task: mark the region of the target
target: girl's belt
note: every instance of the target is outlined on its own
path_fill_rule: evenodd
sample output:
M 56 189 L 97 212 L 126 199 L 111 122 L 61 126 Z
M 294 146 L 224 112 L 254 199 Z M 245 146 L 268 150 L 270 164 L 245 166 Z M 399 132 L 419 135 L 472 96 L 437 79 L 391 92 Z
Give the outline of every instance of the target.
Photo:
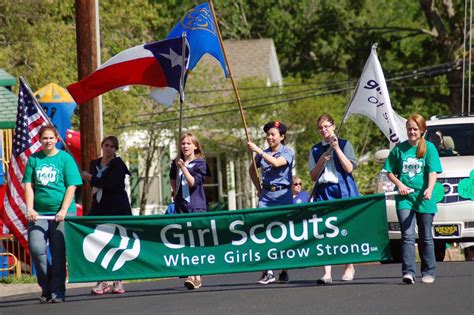
M 273 185 L 263 184 L 262 182 L 262 185 L 263 189 L 274 192 L 277 191 L 290 188 L 290 185 Z

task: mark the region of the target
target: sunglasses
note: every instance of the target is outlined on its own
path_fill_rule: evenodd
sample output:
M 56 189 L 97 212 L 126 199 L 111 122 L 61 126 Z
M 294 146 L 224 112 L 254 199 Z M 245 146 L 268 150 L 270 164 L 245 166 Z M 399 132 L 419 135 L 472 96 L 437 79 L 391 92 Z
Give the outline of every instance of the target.
M 301 183 L 295 183 L 292 185 L 296 186 L 300 186 L 303 184 Z

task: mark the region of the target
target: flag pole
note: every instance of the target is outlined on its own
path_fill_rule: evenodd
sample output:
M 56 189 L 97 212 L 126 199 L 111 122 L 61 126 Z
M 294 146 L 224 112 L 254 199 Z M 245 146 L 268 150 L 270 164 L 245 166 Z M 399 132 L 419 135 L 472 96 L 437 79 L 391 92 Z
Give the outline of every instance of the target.
M 51 121 L 48 115 L 46 114 L 36 98 L 32 92 L 28 84 L 27 84 L 25 79 L 21 76 L 20 75 L 20 80 L 26 88 L 32 99 L 33 99 L 34 103 L 38 110 L 40 114 L 47 123 L 55 128 L 56 132 L 58 131 Z M 58 137 L 66 150 L 71 156 L 72 154 L 69 147 L 58 133 Z
M 211 10 L 212 15 L 215 22 L 216 28 L 218 35 L 219 42 L 221 46 L 228 73 L 231 80 L 232 85 L 233 89 L 239 108 L 240 115 L 244 129 L 245 134 L 247 142 L 251 141 L 250 140 L 248 129 L 243 109 L 239 93 L 238 92 L 235 81 L 233 77 L 232 73 L 223 42 L 222 37 L 217 19 L 213 5 L 211 0 L 208 0 L 209 6 Z M 252 162 L 252 166 L 259 183 L 260 179 L 258 173 L 254 156 L 252 152 L 248 148 L 248 152 Z M 259 191 L 262 189 L 259 187 Z
M 180 151 L 179 146 L 180 148 L 180 143 L 182 135 L 182 124 L 184 108 L 184 100 L 185 96 L 184 91 L 184 79 L 187 67 L 186 60 L 186 53 L 185 55 L 186 49 L 187 37 L 186 32 L 183 32 L 182 35 L 182 52 L 181 50 L 182 55 L 181 72 L 179 85 L 180 101 L 179 122 L 178 144 L 178 151 Z M 178 155 L 181 156 L 181 154 Z

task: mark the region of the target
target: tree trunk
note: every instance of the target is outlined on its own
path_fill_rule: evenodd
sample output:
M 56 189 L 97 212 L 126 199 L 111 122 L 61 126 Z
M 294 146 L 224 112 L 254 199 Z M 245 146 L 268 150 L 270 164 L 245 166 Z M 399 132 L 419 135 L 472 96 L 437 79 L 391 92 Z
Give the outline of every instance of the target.
M 449 105 L 451 110 L 453 114 L 462 113 L 462 71 L 452 71 L 447 74 L 447 78 L 450 92 L 450 103 Z M 467 104 L 467 90 L 466 88 L 465 99 L 465 104 Z M 467 110 L 465 105 L 464 111 L 468 111 Z
M 156 133 L 152 131 L 148 131 L 148 144 L 146 150 L 145 166 L 143 183 L 140 201 L 140 215 L 145 215 L 145 213 L 147 202 L 147 197 L 149 189 L 151 185 L 152 178 L 150 177 L 153 161 L 155 157 L 155 153 L 157 150 L 157 145 L 158 141 L 156 137 Z

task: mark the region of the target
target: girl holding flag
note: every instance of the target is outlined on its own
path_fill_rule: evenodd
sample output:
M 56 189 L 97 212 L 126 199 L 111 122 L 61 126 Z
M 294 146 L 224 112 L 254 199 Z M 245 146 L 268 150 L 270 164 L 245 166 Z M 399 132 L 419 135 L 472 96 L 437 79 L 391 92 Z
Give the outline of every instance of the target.
M 419 249 L 421 260 L 422 283 L 433 283 L 435 279 L 435 256 L 432 229 L 433 218 L 437 210 L 436 202 L 432 196 L 438 173 L 442 173 L 442 169 L 437 149 L 432 142 L 426 141 L 423 137 L 427 129 L 425 120 L 421 115 L 413 114 L 407 118 L 406 125 L 408 140 L 400 143 L 391 151 L 385 163 L 384 168 L 388 173 L 388 178 L 395 184 L 400 195 L 396 197 L 396 208 L 402 234 L 402 281 L 407 284 L 414 284 L 416 271 L 415 256 L 415 243 L 416 237 L 415 222 L 418 227 L 419 241 Z M 414 189 L 413 193 L 409 194 L 409 189 Z
M 266 134 L 266 139 L 269 146 L 265 151 L 252 142 L 248 141 L 248 148 L 252 151 L 256 153 L 256 167 L 262 169 L 262 183 L 260 183 L 254 169 L 250 168 L 249 172 L 253 183 L 258 192 L 259 198 L 259 207 L 266 207 L 289 204 L 293 204 L 293 196 L 291 187 L 292 181 L 292 167 L 294 159 L 294 154 L 292 150 L 284 145 L 287 131 L 287 127 L 282 123 L 278 121 L 273 121 L 266 124 L 263 129 Z M 264 271 L 261 277 L 256 283 L 267 284 L 276 280 L 272 270 Z M 280 273 L 279 282 L 288 282 L 289 278 L 285 269 Z
M 311 179 L 316 182 L 311 197 L 316 201 L 353 197 L 360 196 L 354 179 L 352 175 L 353 170 L 357 167 L 357 162 L 353 148 L 349 141 L 344 139 L 338 139 L 335 134 L 336 127 L 334 119 L 329 114 L 319 116 L 317 120 L 317 127 L 323 140 L 312 147 L 309 156 L 308 166 L 310 173 Z M 324 273 L 323 277 L 317 280 L 317 284 L 328 284 L 332 283 L 332 267 L 329 265 L 324 267 Z M 353 281 L 355 270 L 353 264 L 346 264 L 344 273 L 342 277 L 342 281 Z
M 205 157 L 198 140 L 192 133 L 185 133 L 180 140 L 180 155 L 171 166 L 170 173 L 170 181 L 172 188 L 172 195 L 174 196 L 175 208 L 176 213 L 198 213 L 207 211 L 207 204 L 204 189 L 204 183 L 205 177 L 210 175 L 208 166 L 205 160 Z M 189 276 L 186 280 L 184 284 L 188 289 L 199 289 L 202 285 L 201 276 L 198 275 L 194 276 Z

